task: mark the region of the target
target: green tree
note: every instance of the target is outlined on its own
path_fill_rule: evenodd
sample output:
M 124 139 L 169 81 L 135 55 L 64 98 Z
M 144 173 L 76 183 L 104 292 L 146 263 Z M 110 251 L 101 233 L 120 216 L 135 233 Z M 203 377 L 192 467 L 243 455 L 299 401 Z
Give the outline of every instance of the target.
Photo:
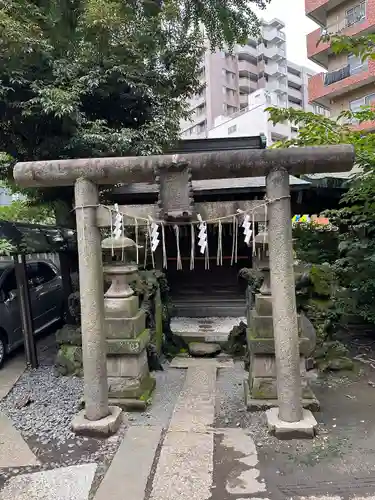
M 341 197 L 339 210 L 331 210 L 328 214 L 333 224 L 339 228 L 339 258 L 334 262 L 333 266 L 341 285 L 349 291 L 344 300 L 339 304 L 344 312 L 359 315 L 368 321 L 375 322 L 375 153 L 375 133 L 362 131 L 352 125 L 375 120 L 375 108 L 368 106 L 355 113 L 347 109 L 334 119 L 293 109 L 285 109 L 269 108 L 270 119 L 274 124 L 288 120 L 300 129 L 296 138 L 277 143 L 272 147 L 282 147 L 328 145 L 343 143 L 353 144 L 356 152 L 356 163 L 359 168 L 348 184 L 348 191 Z M 353 52 L 364 58 L 375 58 L 374 43 L 374 35 L 357 37 L 330 36 L 334 52 Z
M 0 115 L 0 178 L 9 182 L 12 187 L 12 167 L 15 161 L 23 161 L 158 153 L 177 139 L 180 118 L 187 116 L 185 101 L 200 89 L 199 73 L 201 57 L 207 42 L 212 49 L 228 47 L 245 40 L 250 35 L 257 35 L 259 28 L 258 20 L 251 7 L 265 8 L 269 0 L 106 0 L 0 0 Z M 30 200 L 53 202 L 57 199 L 71 201 L 72 190 L 26 190 Z
M 0 220 L 3 220 L 17 222 L 22 222 L 34 224 L 55 224 L 56 222 L 54 213 L 51 207 L 47 205 L 38 206 L 30 204 L 27 200 L 16 200 L 8 205 L 0 206 Z

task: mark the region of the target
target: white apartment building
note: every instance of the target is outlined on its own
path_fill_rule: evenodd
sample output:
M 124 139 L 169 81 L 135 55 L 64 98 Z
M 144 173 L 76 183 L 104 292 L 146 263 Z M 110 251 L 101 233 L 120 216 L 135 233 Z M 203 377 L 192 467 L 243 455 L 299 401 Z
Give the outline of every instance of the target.
M 268 146 L 274 142 L 286 138 L 290 138 L 297 133 L 297 129 L 292 127 L 287 123 L 273 125 L 269 120 L 269 115 L 265 108 L 272 106 L 287 107 L 287 103 L 281 104 L 279 96 L 276 92 L 261 89 L 254 92 L 248 96 L 248 107 L 230 116 L 220 116 L 215 119 L 214 125 L 208 132 L 208 138 L 215 138 L 253 136 L 263 134 L 266 136 Z
M 303 110 L 314 110 L 308 103 L 307 87 L 309 78 L 316 73 L 307 68 L 295 64 L 287 60 L 286 51 L 286 36 L 283 30 L 285 26 L 283 22 L 277 19 L 271 21 L 262 21 L 262 37 L 258 40 L 250 39 L 245 46 L 236 46 L 232 55 L 223 51 L 213 52 L 207 51 L 202 62 L 200 80 L 205 84 L 205 88 L 189 102 L 192 113 L 189 120 L 181 122 L 181 135 L 184 139 L 209 137 L 209 132 L 215 125 L 217 117 L 229 117 L 249 107 L 249 95 L 258 90 L 263 89 L 273 94 L 273 105 L 283 107 L 290 106 Z M 327 112 L 323 108 L 321 112 Z

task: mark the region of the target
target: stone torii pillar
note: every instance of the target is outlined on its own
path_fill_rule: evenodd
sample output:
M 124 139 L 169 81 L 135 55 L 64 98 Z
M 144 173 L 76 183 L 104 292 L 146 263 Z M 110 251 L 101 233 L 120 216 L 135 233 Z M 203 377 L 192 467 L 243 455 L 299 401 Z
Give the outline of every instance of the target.
M 269 427 L 276 435 L 286 437 L 292 435 L 313 436 L 316 422 L 311 413 L 301 407 L 301 383 L 298 368 L 299 364 L 298 335 L 294 286 L 289 181 L 288 175 L 348 171 L 353 167 L 355 157 L 353 147 L 349 145 L 283 149 L 222 151 L 141 157 L 62 160 L 18 163 L 14 169 L 14 177 L 17 184 L 23 187 L 34 187 L 75 186 L 79 243 L 81 290 L 86 291 L 82 298 L 82 343 L 84 347 L 84 377 L 86 410 L 80 417 L 75 429 L 87 432 L 96 431 L 104 427 L 108 431 L 115 430 L 119 417 L 117 408 L 108 408 L 108 395 L 106 391 L 105 339 L 103 305 L 99 304 L 102 291 L 101 247 L 95 225 L 96 185 L 112 185 L 118 183 L 152 182 L 155 170 L 165 169 L 176 163 L 187 164 L 194 180 L 257 176 L 267 176 L 267 195 L 269 202 L 269 240 L 272 295 L 274 299 L 273 309 L 278 391 L 280 407 L 269 410 L 267 414 Z M 92 193 L 91 197 L 79 196 L 83 187 Z M 89 317 L 94 313 L 96 321 Z M 90 278 L 89 269 L 94 273 Z M 91 244 L 84 243 L 87 238 Z M 93 278 L 100 275 L 99 280 Z

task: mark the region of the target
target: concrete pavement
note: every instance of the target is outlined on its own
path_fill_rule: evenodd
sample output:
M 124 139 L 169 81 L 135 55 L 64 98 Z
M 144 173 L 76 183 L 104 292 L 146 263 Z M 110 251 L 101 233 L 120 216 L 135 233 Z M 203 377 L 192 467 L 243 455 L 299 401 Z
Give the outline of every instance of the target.
M 204 359 L 187 365 L 185 381 L 176 400 L 169 422 L 158 426 L 152 417 L 153 407 L 149 409 L 148 419 L 139 420 L 134 416 L 129 415 L 129 426 L 119 447 L 102 480 L 96 481 L 97 472 L 103 464 L 89 463 L 57 468 L 52 463 L 49 470 L 38 470 L 38 460 L 7 418 L 0 418 L 0 429 L 15 446 L 13 456 L 11 444 L 6 445 L 2 456 L 0 447 L 0 467 L 17 468 L 17 474 L 9 478 L 0 492 L 0 500 L 110 500 L 248 500 L 354 500 L 375 499 L 375 495 L 370 466 L 368 480 L 360 479 L 348 471 L 341 471 L 341 484 L 332 476 L 332 485 L 324 471 L 333 460 L 328 459 L 327 465 L 323 465 L 321 480 L 313 484 L 301 479 L 297 463 L 293 465 L 288 476 L 285 459 L 286 454 L 305 453 L 308 446 L 317 450 L 316 441 L 305 445 L 300 440 L 277 446 L 273 438 L 258 433 L 257 426 L 263 430 L 262 414 L 250 414 L 241 408 L 240 399 L 234 401 L 246 420 L 222 425 L 218 419 L 218 401 L 233 398 L 234 386 L 240 395 L 243 372 L 228 364 L 224 370 L 219 370 L 221 364 Z M 36 472 L 23 473 L 22 468 L 25 464 L 34 466 Z M 230 375 L 234 380 L 232 387 L 225 385 Z M 345 398 L 348 405 L 353 399 Z M 277 455 L 272 456 L 272 447 Z M 375 459 L 372 466 L 375 474 Z M 275 468 L 275 461 L 280 470 Z

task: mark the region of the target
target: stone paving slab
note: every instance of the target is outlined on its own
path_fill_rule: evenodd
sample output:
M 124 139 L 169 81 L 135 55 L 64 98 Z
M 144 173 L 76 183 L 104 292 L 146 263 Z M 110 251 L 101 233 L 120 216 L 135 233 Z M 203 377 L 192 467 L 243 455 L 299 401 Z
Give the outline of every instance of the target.
M 206 366 L 213 366 L 219 369 L 222 368 L 231 368 L 234 366 L 232 358 L 203 358 L 205 359 L 200 358 L 180 357 L 175 357 L 170 364 L 170 368 L 185 369 L 201 366 L 203 362 Z
M 96 464 L 87 464 L 83 465 L 74 466 L 15 476 L 8 480 L 1 492 L 1 500 L 88 500 L 90 490 L 97 466 Z
M 26 364 L 24 356 L 18 356 L 14 358 L 9 360 L 3 367 L 0 372 L 0 401 L 6 397 L 26 369 Z
M 163 443 L 153 482 L 150 500 L 208 500 L 211 495 L 213 464 L 213 454 L 214 440 L 211 428 L 214 422 L 215 410 L 215 393 L 217 368 L 215 363 L 206 363 L 207 360 L 196 360 L 199 362 L 188 370 L 184 385 L 175 407 L 168 430 Z
M 130 427 L 127 431 L 125 436 L 106 474 L 95 495 L 94 500 L 144 500 L 148 478 L 153 464 L 155 454 L 162 435 L 162 427 Z
M 220 500 L 228 497 L 228 495 L 235 495 L 236 500 L 238 495 L 250 497 L 252 498 L 258 494 L 265 494 L 266 490 L 266 483 L 260 479 L 259 461 L 255 443 L 248 429 L 234 428 L 224 428 L 215 430 L 214 471 L 214 484 L 212 500 Z
M 213 426 L 215 415 L 215 400 L 216 374 L 217 368 L 215 364 L 211 363 L 206 364 L 206 360 L 201 360 L 196 366 L 188 369 L 184 386 L 177 401 L 171 420 L 168 431 L 199 432 L 206 432 L 208 428 Z
M 38 465 L 39 463 L 33 452 L 32 452 L 20 433 L 13 425 L 10 419 L 4 414 L 0 414 L 0 468 L 31 466 Z
M 177 432 L 168 432 L 164 441 L 154 479 L 150 500 L 207 500 L 211 497 L 211 493 L 213 462 L 213 433 Z

